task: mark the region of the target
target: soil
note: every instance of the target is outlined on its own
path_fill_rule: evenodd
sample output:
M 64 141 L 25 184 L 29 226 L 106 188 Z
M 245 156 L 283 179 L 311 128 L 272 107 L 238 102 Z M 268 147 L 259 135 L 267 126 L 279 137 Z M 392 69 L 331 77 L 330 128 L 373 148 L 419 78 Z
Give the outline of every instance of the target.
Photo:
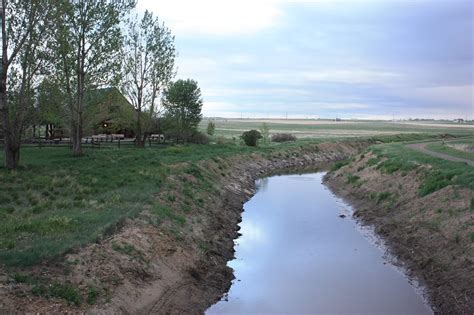
M 373 226 L 375 230 L 388 244 L 392 255 L 399 258 L 399 262 L 407 269 L 410 276 L 416 279 L 427 288 L 428 297 L 436 314 L 474 314 L 474 239 L 474 215 L 470 203 L 474 195 L 473 191 L 465 188 L 449 186 L 423 197 L 419 197 L 418 190 L 421 180 L 420 175 L 415 170 L 408 173 L 398 172 L 391 174 L 383 174 L 373 166 L 368 166 L 367 162 L 375 156 L 367 153 L 356 158 L 354 162 L 336 171 L 326 174 L 325 183 L 338 195 L 354 206 L 354 214 L 362 223 Z M 358 181 L 348 181 L 349 174 Z M 430 167 L 428 164 L 420 167 Z
M 198 166 L 214 174 L 213 183 L 218 188 L 217 192 L 207 194 L 203 201 L 204 206 L 192 205 L 186 217 L 186 225 L 178 230 L 168 221 L 157 224 L 150 213 L 151 209 L 145 209 L 138 218 L 124 220 L 113 234 L 56 260 L 47 262 L 28 270 L 0 270 L 0 312 L 41 313 L 63 313 L 67 312 L 101 314 L 202 314 L 211 305 L 218 301 L 229 288 L 233 277 L 232 271 L 226 263 L 234 257 L 234 239 L 238 237 L 238 224 L 241 219 L 242 206 L 255 192 L 255 180 L 260 177 L 286 169 L 312 167 L 354 156 L 370 145 L 370 141 L 350 141 L 352 142 L 328 143 L 301 148 L 285 152 L 277 152 L 263 156 L 258 154 L 211 159 L 199 162 Z M 62 299 L 52 297 L 48 298 L 32 294 L 32 284 L 20 283 L 10 280 L 12 271 L 27 272 L 32 276 L 68 284 L 79 289 L 83 297 L 92 296 L 91 305 L 83 303 L 79 306 L 70 305 Z M 163 201 L 171 193 L 181 191 L 183 182 L 196 183 L 196 178 L 179 170 L 188 166 L 184 163 L 174 166 L 175 172 L 168 178 L 174 190 L 163 190 L 156 195 L 157 200 Z M 176 208 L 182 204 L 175 202 Z

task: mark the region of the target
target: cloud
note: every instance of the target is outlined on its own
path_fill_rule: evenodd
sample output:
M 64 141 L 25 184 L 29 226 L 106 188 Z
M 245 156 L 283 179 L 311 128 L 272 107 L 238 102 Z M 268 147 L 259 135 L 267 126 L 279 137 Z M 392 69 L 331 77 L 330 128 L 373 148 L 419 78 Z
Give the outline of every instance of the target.
M 280 1 L 273 1 L 265 0 L 261 1 L 243 0 L 238 1 L 208 0 L 191 1 L 187 0 L 142 0 L 137 3 L 140 10 L 151 10 L 166 22 L 173 32 L 179 35 L 207 34 L 218 35 L 252 34 L 258 32 L 276 24 L 278 19 L 283 13 L 279 7 Z

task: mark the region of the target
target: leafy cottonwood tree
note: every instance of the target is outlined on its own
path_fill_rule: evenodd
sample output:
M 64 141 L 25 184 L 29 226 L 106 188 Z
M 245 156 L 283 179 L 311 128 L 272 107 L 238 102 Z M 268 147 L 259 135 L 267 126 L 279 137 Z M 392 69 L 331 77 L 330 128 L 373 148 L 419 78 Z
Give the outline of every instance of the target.
M 21 140 L 28 112 L 33 107 L 34 91 L 37 77 L 44 64 L 44 56 L 45 44 L 48 36 L 45 17 L 47 17 L 49 1 L 41 0 L 2 0 L 0 9 L 1 27 L 2 56 L 0 74 L 0 108 L 4 138 L 5 164 L 8 169 L 14 169 L 19 165 Z
M 146 138 L 146 130 L 150 127 L 151 119 L 144 122 L 142 112 L 147 111 L 146 118 L 152 118 L 159 113 L 157 106 L 164 88 L 168 86 L 175 74 L 174 69 L 174 63 L 176 55 L 176 51 L 174 43 L 174 38 L 168 28 L 159 23 L 158 19 L 153 17 L 152 13 L 146 11 L 140 21 L 138 17 L 136 17 L 130 21 L 127 27 L 128 31 L 126 35 L 124 53 L 125 57 L 124 66 L 124 73 L 123 90 L 134 106 L 136 110 L 136 145 L 143 148 Z
M 55 24 L 56 34 L 57 70 L 64 91 L 71 128 L 71 137 L 73 149 L 73 155 L 82 155 L 83 123 L 85 106 L 85 94 L 89 91 L 98 87 L 112 84 L 117 82 L 120 72 L 120 54 L 122 42 L 120 23 L 124 17 L 135 5 L 135 0 L 56 0 Z
M 189 79 L 185 80 L 179 80 L 170 85 L 170 87 L 164 92 L 163 105 L 166 111 L 166 117 L 169 122 L 171 122 L 171 129 L 176 133 L 177 137 L 186 141 L 187 141 L 189 137 L 196 129 L 202 118 L 202 113 L 201 113 L 203 102 L 200 89 L 196 81 Z
M 36 118 L 36 123 L 46 126 L 45 134 L 46 138 L 53 136 L 53 127 L 64 126 L 65 121 L 64 116 L 64 101 L 63 94 L 60 88 L 53 78 L 45 78 L 39 85 L 37 89 Z

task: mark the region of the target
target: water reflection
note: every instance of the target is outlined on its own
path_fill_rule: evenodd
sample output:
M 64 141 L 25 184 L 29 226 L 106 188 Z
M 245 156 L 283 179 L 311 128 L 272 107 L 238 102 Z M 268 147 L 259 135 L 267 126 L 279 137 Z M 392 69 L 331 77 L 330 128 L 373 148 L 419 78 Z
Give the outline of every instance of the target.
M 258 193 L 245 205 L 241 227 L 242 236 L 236 242 L 236 259 L 228 263 L 234 269 L 236 278 L 230 290 L 227 301 L 222 301 L 208 309 L 207 314 L 407 314 L 431 314 L 430 310 L 404 276 L 388 265 L 384 264 L 382 257 L 383 253 L 364 238 L 352 220 L 339 218 L 340 213 L 347 210 L 347 206 L 331 194 L 321 183 L 323 173 L 296 176 L 277 176 L 258 181 Z

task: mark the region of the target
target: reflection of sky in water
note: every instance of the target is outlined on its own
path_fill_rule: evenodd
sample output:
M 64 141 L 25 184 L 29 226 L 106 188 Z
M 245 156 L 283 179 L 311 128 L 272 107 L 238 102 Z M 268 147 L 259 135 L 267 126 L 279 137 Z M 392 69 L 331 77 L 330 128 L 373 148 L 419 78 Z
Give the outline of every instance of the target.
M 244 205 L 241 227 L 242 236 L 236 241 L 236 259 L 228 263 L 234 269 L 236 278 L 230 290 L 228 302 L 222 301 L 208 310 L 208 314 L 247 314 L 304 313 L 319 314 L 323 313 L 364 314 L 425 314 L 429 312 L 408 282 L 402 275 L 384 264 L 381 252 L 365 239 L 352 220 L 338 218 L 339 213 L 349 214 L 351 208 L 335 197 L 321 184 L 323 173 L 298 176 L 277 176 L 258 181 L 258 193 Z

